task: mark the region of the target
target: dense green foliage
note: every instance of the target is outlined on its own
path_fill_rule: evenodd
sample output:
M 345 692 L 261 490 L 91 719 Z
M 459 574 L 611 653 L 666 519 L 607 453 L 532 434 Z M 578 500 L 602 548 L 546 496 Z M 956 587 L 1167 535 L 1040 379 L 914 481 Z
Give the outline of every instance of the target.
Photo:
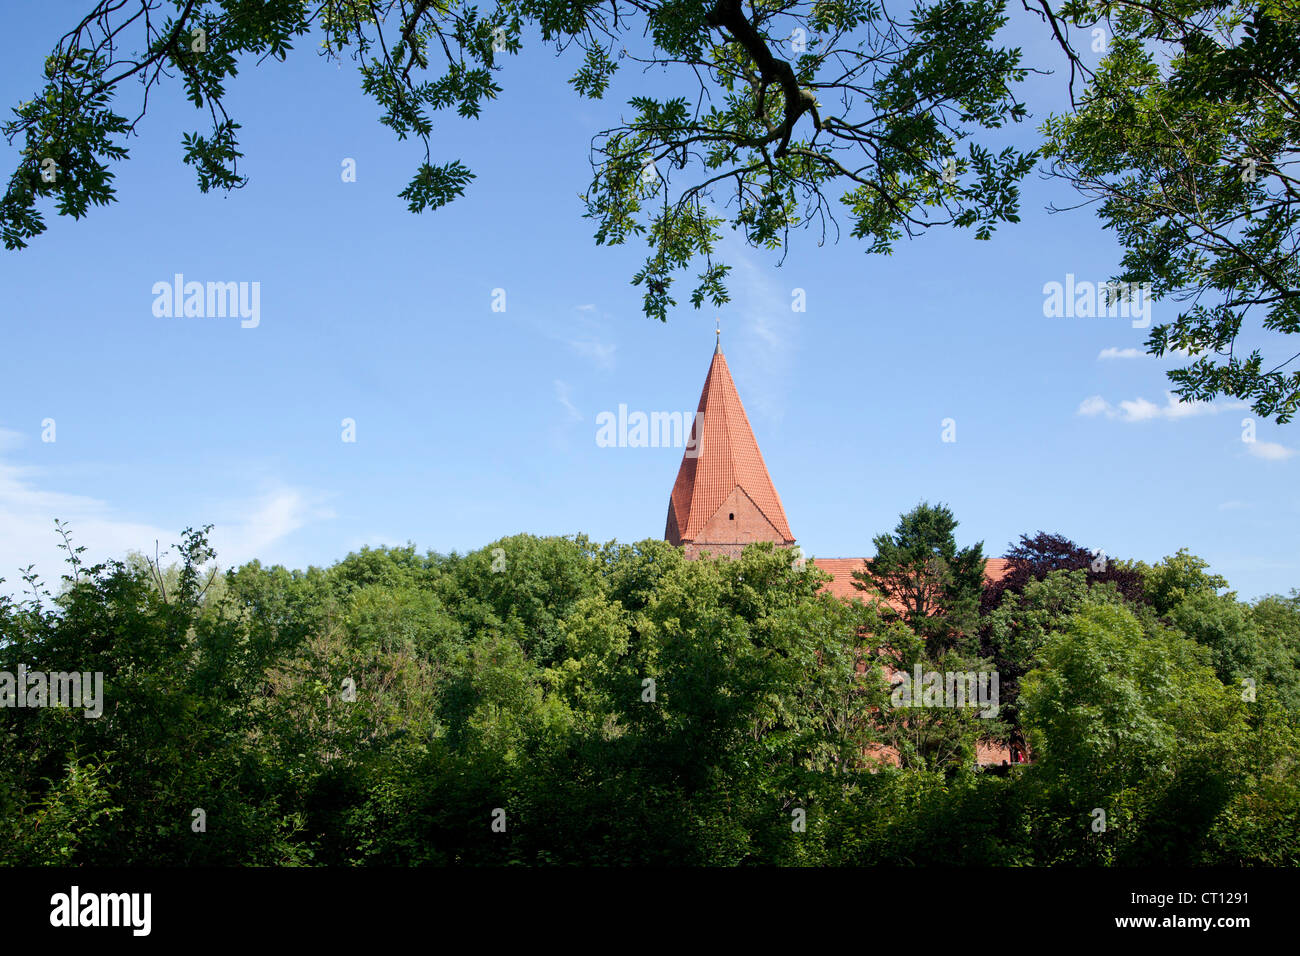
M 70 573 L 56 598 L 30 579 L 23 600 L 0 598 L 0 670 L 103 671 L 103 716 L 55 707 L 0 709 L 0 861 L 11 864 L 899 864 L 1206 863 L 1294 865 L 1300 861 L 1300 594 L 1241 604 L 1185 552 L 1152 567 L 1132 566 L 1145 584 L 1139 601 L 1080 570 L 1039 570 L 977 622 L 980 648 L 933 647 L 889 608 L 819 594 L 825 575 L 771 545 L 751 546 L 739 561 L 689 561 L 663 541 L 598 546 L 587 540 L 514 536 L 467 555 L 418 554 L 413 547 L 361 550 L 329 568 L 294 571 L 252 563 L 214 577 L 203 532 L 188 533 L 170 570 L 139 558 L 87 568 L 69 545 Z M 891 704 L 886 662 L 948 671 L 992 663 L 1007 671 L 999 717 Z M 1016 734 L 1028 739 L 1032 763 L 979 769 L 975 744 Z M 898 753 L 901 766 L 872 758 L 882 745 Z
M 976 612 L 979 606 L 985 561 L 981 543 L 959 549 L 954 534 L 958 523 L 948 507 L 924 503 L 901 517 L 893 533 L 875 536 L 873 543 L 877 555 L 863 572 L 854 572 L 855 586 L 881 595 L 902 607 L 896 614 L 914 632 L 923 637 L 931 654 L 952 647 L 977 630 Z

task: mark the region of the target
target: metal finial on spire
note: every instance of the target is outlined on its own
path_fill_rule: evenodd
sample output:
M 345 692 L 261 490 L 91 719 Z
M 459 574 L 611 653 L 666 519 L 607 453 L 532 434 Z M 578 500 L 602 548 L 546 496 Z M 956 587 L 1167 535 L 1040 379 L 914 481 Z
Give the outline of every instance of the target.
M 716 328 L 715 333 L 717 336 L 717 342 L 715 348 L 715 354 L 722 354 L 720 339 L 720 317 L 716 321 Z

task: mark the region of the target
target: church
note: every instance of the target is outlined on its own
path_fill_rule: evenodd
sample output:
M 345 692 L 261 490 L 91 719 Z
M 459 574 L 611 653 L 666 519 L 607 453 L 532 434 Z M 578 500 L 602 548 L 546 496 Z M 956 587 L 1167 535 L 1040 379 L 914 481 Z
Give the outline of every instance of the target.
M 684 455 L 669 499 L 665 537 L 669 543 L 683 547 L 687 558 L 695 558 L 706 552 L 715 556 L 738 557 L 746 544 L 767 541 L 788 548 L 796 544 L 780 498 L 770 477 L 722 351 L 719 335 L 697 409 L 696 422 L 701 434 L 695 434 Z M 852 572 L 866 567 L 865 558 L 819 558 L 812 563 L 833 578 L 827 590 L 843 599 L 863 596 L 853 585 Z M 1000 580 L 1009 571 L 1007 560 L 988 559 L 985 574 L 992 581 Z
M 724 356 L 719 334 L 695 416 L 696 429 L 683 457 L 668 503 L 665 539 L 693 559 L 706 554 L 717 557 L 738 557 L 747 544 L 769 541 L 783 548 L 796 545 L 779 495 L 771 479 Z M 855 586 L 853 572 L 866 568 L 866 558 L 815 558 L 812 564 L 832 577 L 825 590 L 844 600 L 864 599 L 866 594 Z M 981 744 L 977 761 L 982 764 L 1005 763 L 1014 757 L 1003 745 Z M 1009 572 L 1009 563 L 1004 559 L 988 559 L 985 568 L 985 579 L 997 582 Z

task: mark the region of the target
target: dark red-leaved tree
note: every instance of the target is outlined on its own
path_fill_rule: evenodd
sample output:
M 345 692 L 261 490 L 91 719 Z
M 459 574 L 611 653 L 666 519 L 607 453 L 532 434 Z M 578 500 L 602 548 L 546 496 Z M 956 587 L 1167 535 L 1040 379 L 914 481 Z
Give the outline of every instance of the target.
M 1089 586 L 1105 582 L 1113 582 L 1126 601 L 1145 602 L 1141 576 L 1137 571 L 1116 567 L 1113 557 L 1100 551 L 1092 551 L 1061 535 L 1040 531 L 1033 535 L 1021 535 L 1019 543 L 1010 547 L 1005 557 L 1010 563 L 1009 573 L 999 581 L 987 584 L 981 595 L 980 616 L 985 617 L 1000 605 L 1008 593 L 1020 593 L 1031 581 L 1044 579 L 1051 572 L 1061 570 L 1085 570 Z

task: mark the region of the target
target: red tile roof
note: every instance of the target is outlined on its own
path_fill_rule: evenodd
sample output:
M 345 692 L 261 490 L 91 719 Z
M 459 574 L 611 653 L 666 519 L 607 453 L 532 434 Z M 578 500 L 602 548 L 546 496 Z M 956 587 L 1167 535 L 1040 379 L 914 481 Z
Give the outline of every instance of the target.
M 866 601 L 868 593 L 855 588 L 851 572 L 865 568 L 868 558 L 820 558 L 811 560 L 817 568 L 832 575 L 834 579 L 823 587 L 825 591 L 845 600 L 859 599 Z M 976 762 L 983 765 L 1011 762 L 1014 758 L 1012 751 L 1004 744 L 993 740 L 986 739 L 977 741 Z M 1000 558 L 986 559 L 985 575 L 986 581 L 995 582 L 1005 577 L 1011 570 L 1010 561 Z M 896 766 L 901 763 L 896 749 L 876 744 L 867 749 L 874 759 Z M 896 602 L 889 602 L 895 610 L 902 611 L 902 606 Z M 892 674 L 896 670 L 885 662 L 886 671 Z
M 852 572 L 864 569 L 869 559 L 859 558 L 815 558 L 812 562 L 818 569 L 832 575 L 834 579 L 825 586 L 825 590 L 837 597 L 848 599 L 858 598 L 866 600 L 868 593 L 855 588 Z M 1010 572 L 1010 561 L 1000 558 L 986 559 L 985 570 L 985 579 L 991 582 L 998 582 Z
M 672 544 L 693 541 L 735 488 L 740 487 L 788 544 L 794 541 L 779 497 L 769 475 L 721 349 L 714 353 L 698 406 L 698 413 L 702 414 L 702 434 L 697 437 L 699 447 L 686 449 L 670 499 L 665 537 Z

